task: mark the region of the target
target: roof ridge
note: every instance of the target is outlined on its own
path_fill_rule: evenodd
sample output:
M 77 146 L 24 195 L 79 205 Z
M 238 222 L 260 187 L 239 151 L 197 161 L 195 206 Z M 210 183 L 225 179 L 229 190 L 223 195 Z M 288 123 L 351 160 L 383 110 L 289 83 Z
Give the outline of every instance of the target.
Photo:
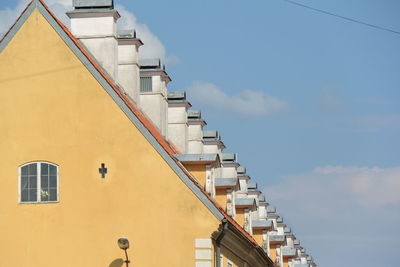
M 26 11 L 31 5 L 35 0 L 31 0 L 27 5 L 22 11 L 15 21 L 9 28 L 8 30 L 3 36 L 0 40 L 0 43 L 3 42 L 3 41 L 8 35 L 20 19 Z

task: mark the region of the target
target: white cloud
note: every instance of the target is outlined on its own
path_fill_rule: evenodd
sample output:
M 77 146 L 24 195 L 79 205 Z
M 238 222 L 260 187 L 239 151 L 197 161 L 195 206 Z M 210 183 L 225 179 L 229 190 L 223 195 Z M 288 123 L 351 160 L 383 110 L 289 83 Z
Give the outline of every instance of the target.
M 348 203 L 356 203 L 369 207 L 378 207 L 388 205 L 400 205 L 400 167 L 390 168 L 366 167 L 350 166 L 352 167 L 338 166 L 325 166 L 316 168 L 312 171 L 307 173 L 286 177 L 285 182 L 279 185 L 273 186 L 266 190 L 270 191 L 271 197 L 277 199 L 291 199 L 292 195 L 301 194 L 307 198 L 312 199 L 319 194 L 322 198 L 334 198 L 334 196 L 346 196 Z
M 119 12 L 121 16 L 120 21 L 119 19 L 118 26 L 122 29 L 135 29 L 139 38 L 143 41 L 144 45 L 140 49 L 140 58 L 161 58 L 165 62 L 167 61 L 166 50 L 164 46 L 156 35 L 151 31 L 147 25 L 138 22 L 136 16 L 131 12 L 121 5 L 117 5 L 116 8 Z
M 201 105 L 210 107 L 221 110 L 231 111 L 237 113 L 248 116 L 263 116 L 278 112 L 285 110 L 289 106 L 285 102 L 269 95 L 268 95 L 261 91 L 245 90 L 236 95 L 228 95 L 214 84 L 200 81 L 195 81 L 187 90 L 189 98 Z
M 294 228 L 294 232 L 317 259 L 317 263 L 322 266 L 378 266 L 373 257 L 375 244 L 380 243 L 380 251 L 393 251 L 392 247 L 397 244 L 397 237 L 400 233 L 397 227 L 400 222 L 400 166 L 391 168 L 348 166 L 322 166 L 308 172 L 285 177 L 280 184 L 269 186 L 266 190 L 269 202 L 278 207 L 278 212 L 283 215 L 288 223 Z M 331 255 L 346 255 L 344 259 L 347 264 L 341 264 L 339 259 L 332 258 Z M 385 260 L 392 263 L 395 259 L 395 255 L 388 254 Z M 393 266 L 388 264 L 379 266 Z M 361 259 L 358 255 L 364 255 Z
M 122 18 L 119 20 L 118 27 L 122 29 L 136 29 L 139 38 L 145 43 L 140 49 L 140 58 L 161 58 L 163 62 L 168 63 L 175 64 L 180 61 L 174 56 L 167 56 L 165 47 L 155 34 L 151 31 L 147 25 L 138 22 L 136 16 L 122 5 L 117 5 L 116 8 L 119 12 Z M 8 8 L 0 11 L 0 34 L 2 37 L 11 26 L 29 2 L 29 0 L 19 0 L 15 8 L 11 9 Z M 65 25 L 69 26 L 69 19 L 64 13 L 72 9 L 72 0 L 46 0 L 45 2 L 50 8 Z

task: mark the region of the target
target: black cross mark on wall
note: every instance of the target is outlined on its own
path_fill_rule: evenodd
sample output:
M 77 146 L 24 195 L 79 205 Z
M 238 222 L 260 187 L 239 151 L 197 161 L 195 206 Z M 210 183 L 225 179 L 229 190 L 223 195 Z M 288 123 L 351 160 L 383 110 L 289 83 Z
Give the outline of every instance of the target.
M 105 178 L 105 174 L 107 174 L 107 168 L 105 168 L 105 164 L 103 163 L 101 163 L 101 168 L 99 168 L 99 172 L 102 176 L 102 178 Z

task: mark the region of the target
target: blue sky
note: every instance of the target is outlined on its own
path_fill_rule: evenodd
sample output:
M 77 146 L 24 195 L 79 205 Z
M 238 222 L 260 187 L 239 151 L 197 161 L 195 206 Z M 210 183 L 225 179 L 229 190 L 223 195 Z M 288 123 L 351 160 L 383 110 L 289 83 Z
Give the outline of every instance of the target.
M 130 18 L 121 25 L 134 25 L 147 46 L 146 55 L 163 57 L 172 80 L 169 90 L 187 90 L 189 99 L 195 109 L 200 109 L 208 124 L 207 129 L 219 130 L 229 152 L 235 152 L 252 177 L 267 194 L 268 201 L 275 205 L 307 249 L 321 266 L 396 266 L 398 247 L 400 213 L 400 116 L 400 35 L 382 31 L 292 5 L 282 0 L 254 1 L 225 0 L 181 1 L 138 1 L 116 0 L 122 15 Z M 400 31 L 400 2 L 396 0 L 297 0 L 298 2 L 370 23 Z M 25 1 L 18 1 L 0 0 L 0 32 L 4 32 Z M 59 13 L 73 0 L 47 0 L 51 7 Z

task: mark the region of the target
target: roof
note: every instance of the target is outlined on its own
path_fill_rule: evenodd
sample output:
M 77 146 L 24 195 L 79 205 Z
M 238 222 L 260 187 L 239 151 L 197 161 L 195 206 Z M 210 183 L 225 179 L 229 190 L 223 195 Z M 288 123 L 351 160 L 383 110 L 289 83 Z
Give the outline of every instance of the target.
M 273 242 L 281 242 L 285 241 L 285 236 L 283 235 L 270 235 L 269 238 L 270 241 Z
M 216 178 L 215 177 L 214 182 L 215 187 L 224 188 L 229 188 L 236 187 L 238 184 L 238 179 L 236 178 Z
M 294 248 L 282 248 L 282 255 L 285 256 L 296 256 L 296 249 Z
M 252 227 L 255 228 L 264 228 L 262 229 L 268 228 L 272 228 L 273 224 L 271 220 L 267 220 L 266 219 L 262 220 L 253 220 L 252 223 Z
M 235 200 L 235 206 L 244 207 L 249 207 L 255 205 L 255 203 L 256 203 L 254 198 L 238 198 L 236 199 Z
M 174 157 L 181 162 L 186 163 L 209 163 L 217 161 L 219 156 L 217 155 L 219 154 L 175 154 Z
M 221 220 L 224 218 L 249 242 L 255 247 L 260 247 L 252 236 L 241 226 L 227 214 L 221 206 L 213 199 L 207 193 L 191 173 L 173 156 L 180 152 L 163 137 L 152 122 L 139 110 L 134 102 L 130 100 L 126 93 L 122 92 L 116 84 L 65 25 L 59 20 L 44 2 L 43 0 L 32 0 L 17 19 L 0 41 L 0 52 L 3 50 L 15 35 L 33 11 L 37 8 L 76 56 L 80 59 L 111 97 L 118 105 L 136 127 L 151 144 L 182 181 L 198 198 L 210 211 L 217 219 Z M 264 254 L 263 257 L 268 257 Z

